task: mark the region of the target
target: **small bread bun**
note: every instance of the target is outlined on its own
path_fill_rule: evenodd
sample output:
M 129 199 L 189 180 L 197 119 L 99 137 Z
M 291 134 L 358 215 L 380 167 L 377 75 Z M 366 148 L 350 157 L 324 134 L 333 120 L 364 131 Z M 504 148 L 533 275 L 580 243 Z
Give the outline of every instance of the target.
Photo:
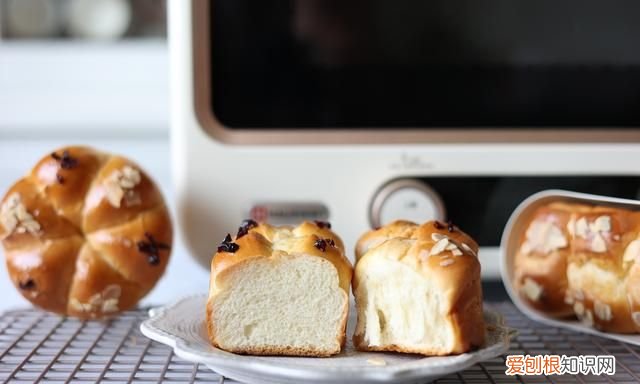
M 571 251 L 570 243 L 571 237 L 568 226 L 577 207 L 563 203 L 555 203 L 540 208 L 534 213 L 515 257 L 515 287 L 523 300 L 533 307 L 557 317 L 573 315 L 573 307 L 565 301 L 568 283 L 566 274 L 567 268 L 567 259 Z
M 395 222 L 384 228 L 365 234 L 358 243 L 359 250 L 366 250 L 356 264 L 353 283 L 358 319 L 353 341 L 357 349 L 364 351 L 390 351 L 431 355 L 445 355 L 462 353 L 484 344 L 485 335 L 479 262 L 477 257 L 478 245 L 473 239 L 453 225 L 431 221 L 419 226 L 408 222 Z M 386 241 L 380 243 L 379 239 L 386 237 Z
M 640 331 L 637 285 L 640 278 L 637 262 L 640 252 L 640 244 L 638 237 L 640 222 L 638 213 L 608 207 L 595 207 L 588 212 L 577 213 L 570 224 L 572 236 L 572 251 L 569 256 L 567 274 L 569 285 L 567 301 L 572 304 L 576 316 L 586 324 L 604 331 L 620 333 L 635 333 Z
M 327 356 L 339 353 L 344 344 L 349 303 L 348 296 L 352 273 L 352 267 L 345 255 L 342 240 L 323 223 L 305 222 L 296 227 L 277 227 L 248 220 L 240 227 L 235 238 L 228 236 L 220 245 L 212 261 L 210 288 L 206 311 L 207 329 L 210 340 L 214 346 L 231 352 L 262 355 Z
M 165 203 L 157 187 L 141 168 L 126 158 L 111 155 L 86 147 L 66 147 L 58 150 L 40 160 L 30 173 L 11 187 L 0 203 L 0 235 L 11 280 L 24 297 L 40 308 L 60 314 L 87 319 L 107 317 L 131 308 L 152 289 L 163 273 L 169 260 L 172 237 L 172 225 Z

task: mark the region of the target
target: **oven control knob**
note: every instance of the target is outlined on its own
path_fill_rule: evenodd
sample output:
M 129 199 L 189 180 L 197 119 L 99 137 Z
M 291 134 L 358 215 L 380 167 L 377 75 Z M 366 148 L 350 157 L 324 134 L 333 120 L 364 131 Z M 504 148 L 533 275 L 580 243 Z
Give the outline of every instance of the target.
M 427 184 L 415 179 L 399 179 L 388 183 L 381 187 L 376 193 L 370 205 L 370 223 L 373 228 L 379 227 L 392 221 L 400 219 L 412 221 L 419 223 L 429 220 L 444 220 L 446 214 L 444 205 L 439 195 L 430 187 Z

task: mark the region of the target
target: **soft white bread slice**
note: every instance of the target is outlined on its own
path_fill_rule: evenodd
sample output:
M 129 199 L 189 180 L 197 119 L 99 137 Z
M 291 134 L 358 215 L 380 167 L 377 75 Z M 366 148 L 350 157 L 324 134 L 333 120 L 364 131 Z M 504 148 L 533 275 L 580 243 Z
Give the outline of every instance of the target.
M 344 344 L 349 302 L 348 295 L 353 268 L 345 255 L 341 240 L 325 224 L 306 222 L 297 227 L 277 227 L 248 221 L 243 224 L 234 241 L 229 237 L 221 244 L 212 262 L 210 290 L 206 309 L 208 335 L 213 345 L 230 352 L 263 355 L 327 356 L 339 353 Z
M 485 328 L 482 305 L 480 266 L 477 257 L 478 246 L 474 240 L 454 226 L 431 221 L 420 226 L 413 224 L 413 230 L 408 230 L 407 222 L 391 223 L 390 226 L 401 226 L 400 231 L 394 231 L 391 227 L 377 230 L 383 233 L 403 232 L 404 236 L 390 238 L 376 246 L 369 247 L 356 264 L 353 285 L 358 318 L 356 329 L 353 339 L 356 348 L 365 351 L 391 351 L 429 355 L 445 355 L 462 353 L 484 344 Z M 377 237 L 374 233 L 367 233 L 361 238 L 366 242 Z

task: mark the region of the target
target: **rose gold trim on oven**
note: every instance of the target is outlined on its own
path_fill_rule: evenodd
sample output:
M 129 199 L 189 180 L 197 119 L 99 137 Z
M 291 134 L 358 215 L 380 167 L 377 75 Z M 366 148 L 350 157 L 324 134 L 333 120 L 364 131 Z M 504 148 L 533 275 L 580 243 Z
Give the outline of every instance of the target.
M 528 143 L 577 142 L 640 142 L 640 129 L 599 128 L 591 129 L 563 130 L 550 128 L 500 129 L 470 129 L 466 128 L 446 129 L 373 129 L 365 127 L 358 129 L 273 130 L 234 130 L 228 129 L 217 119 L 212 110 L 210 86 L 211 82 L 210 63 L 209 24 L 211 0 L 192 0 L 195 110 L 197 119 L 204 131 L 218 141 L 229 144 L 253 144 L 270 145 L 279 144 L 362 144 L 447 143 Z

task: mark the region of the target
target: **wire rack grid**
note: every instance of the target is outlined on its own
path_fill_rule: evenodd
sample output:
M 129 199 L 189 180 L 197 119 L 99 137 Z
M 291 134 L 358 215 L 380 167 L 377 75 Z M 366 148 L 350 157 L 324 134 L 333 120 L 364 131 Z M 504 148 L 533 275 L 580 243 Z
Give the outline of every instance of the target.
M 96 382 L 121 383 L 236 383 L 215 373 L 205 366 L 184 361 L 172 353 L 172 349 L 148 339 L 139 332 L 139 323 L 147 317 L 147 309 L 143 309 L 127 312 L 115 319 L 103 322 L 84 322 L 73 319 L 60 317 L 32 309 L 10 311 L 0 315 L 0 381 L 15 383 L 92 383 Z M 543 382 L 560 383 L 640 383 L 640 348 L 615 341 L 539 324 L 526 318 L 509 302 L 487 304 L 503 314 L 508 325 L 519 330 L 519 334 L 512 344 L 509 354 L 616 355 L 616 376 L 509 376 L 505 375 L 505 356 L 478 364 L 462 372 L 439 379 L 436 383 L 539 383 Z

